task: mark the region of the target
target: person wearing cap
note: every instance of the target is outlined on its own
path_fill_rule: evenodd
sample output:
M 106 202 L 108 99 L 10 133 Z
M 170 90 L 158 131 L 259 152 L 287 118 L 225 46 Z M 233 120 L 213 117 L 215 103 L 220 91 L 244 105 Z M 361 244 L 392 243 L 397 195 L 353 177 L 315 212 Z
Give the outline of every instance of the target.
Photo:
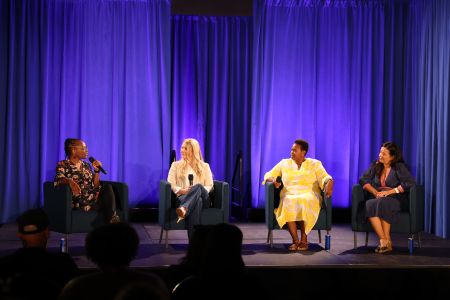
M 17 223 L 18 227 L 17 236 L 22 241 L 23 247 L 15 251 L 13 254 L 0 258 L 0 276 L 7 285 L 5 288 L 8 292 L 8 296 L 17 297 L 21 299 L 56 299 L 66 283 L 73 278 L 78 275 L 78 267 L 70 256 L 65 253 L 54 253 L 48 252 L 46 248 L 49 236 L 48 223 L 48 217 L 42 209 L 32 209 L 25 212 L 17 218 Z

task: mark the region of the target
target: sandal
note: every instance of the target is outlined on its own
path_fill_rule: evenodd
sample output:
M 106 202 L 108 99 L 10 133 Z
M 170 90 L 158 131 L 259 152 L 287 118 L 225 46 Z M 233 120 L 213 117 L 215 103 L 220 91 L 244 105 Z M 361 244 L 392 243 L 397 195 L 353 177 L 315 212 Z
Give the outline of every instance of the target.
M 110 223 L 118 223 L 120 222 L 120 218 L 116 213 L 115 211 L 114 213 L 110 220 Z
M 289 251 L 293 252 L 298 250 L 299 241 L 293 241 L 293 245 L 292 243 L 288 248 Z
M 309 246 L 308 247 L 308 242 L 306 241 L 301 241 L 298 245 L 297 250 L 300 251 L 307 251 Z
M 376 253 L 381 254 L 385 253 L 390 252 L 393 250 L 392 246 L 392 242 L 390 240 L 386 240 L 386 245 L 384 246 L 379 245 L 375 250 Z

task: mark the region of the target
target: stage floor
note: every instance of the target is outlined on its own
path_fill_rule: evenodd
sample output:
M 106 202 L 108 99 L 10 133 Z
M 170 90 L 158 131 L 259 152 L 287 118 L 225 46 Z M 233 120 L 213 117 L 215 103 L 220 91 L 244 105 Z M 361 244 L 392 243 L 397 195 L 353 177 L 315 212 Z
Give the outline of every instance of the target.
M 291 243 L 289 233 L 284 230 L 274 230 L 274 244 L 273 248 L 266 244 L 267 230 L 263 223 L 235 223 L 242 231 L 244 236 L 242 253 L 245 264 L 249 267 L 276 267 L 319 268 L 323 267 L 366 268 L 388 268 L 431 267 L 450 268 L 450 240 L 443 239 L 426 233 L 422 233 L 422 248 L 418 248 L 417 241 L 412 255 L 409 254 L 407 247 L 408 236 L 401 234 L 392 234 L 394 248 L 394 252 L 384 255 L 377 255 L 373 251 L 378 242 L 373 232 L 369 236 L 369 247 L 364 247 L 365 233 L 358 233 L 358 249 L 353 248 L 353 233 L 350 225 L 344 224 L 333 225 L 330 251 L 324 251 L 324 240 L 325 232 L 322 232 L 322 244 L 319 244 L 317 231 L 313 231 L 309 236 L 310 247 L 309 251 L 289 253 L 287 248 Z M 162 268 L 177 263 L 186 253 L 188 241 L 186 231 L 182 230 L 169 231 L 169 248 L 165 249 L 164 240 L 159 245 L 160 227 L 155 223 L 132 223 L 140 238 L 140 247 L 138 256 L 132 263 L 132 267 L 143 268 Z M 16 235 L 16 224 L 5 224 L 0 229 L 0 256 L 8 254 L 22 246 Z M 84 245 L 85 234 L 71 234 L 69 238 L 70 253 L 80 268 L 96 268 L 85 256 Z M 63 235 L 52 231 L 48 247 L 52 251 L 58 251 L 59 240 Z

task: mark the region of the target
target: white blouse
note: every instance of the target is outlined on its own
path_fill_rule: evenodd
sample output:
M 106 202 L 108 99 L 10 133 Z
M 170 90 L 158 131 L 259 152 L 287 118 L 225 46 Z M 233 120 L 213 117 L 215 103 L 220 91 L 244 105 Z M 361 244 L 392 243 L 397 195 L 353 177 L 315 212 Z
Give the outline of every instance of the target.
M 179 160 L 172 163 L 168 175 L 167 181 L 171 184 L 171 188 L 174 193 L 177 194 L 179 190 L 190 185 L 188 177 L 188 174 L 193 174 L 193 185 L 200 184 L 204 186 L 208 193 L 212 190 L 213 186 L 212 172 L 211 171 L 208 163 L 202 162 L 203 168 L 203 177 L 201 181 L 199 177 L 192 168 L 188 165 L 186 171 L 186 176 L 182 177 L 180 175 L 182 171 L 182 167 L 183 161 Z

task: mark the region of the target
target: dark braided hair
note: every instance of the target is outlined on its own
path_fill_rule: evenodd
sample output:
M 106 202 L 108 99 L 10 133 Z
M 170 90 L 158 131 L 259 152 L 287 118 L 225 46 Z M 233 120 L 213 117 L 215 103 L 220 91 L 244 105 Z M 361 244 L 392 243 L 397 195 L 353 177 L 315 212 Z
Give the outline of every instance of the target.
M 68 157 L 70 156 L 71 148 L 76 146 L 76 142 L 80 140 L 79 139 L 71 138 L 67 138 L 64 143 L 64 150 L 67 158 Z
M 403 162 L 404 162 L 402 153 L 399 147 L 393 142 L 386 142 L 382 144 L 382 147 L 386 148 L 391 156 L 395 156 L 391 162 L 391 167 L 395 169 L 396 163 Z M 383 169 L 384 169 L 384 166 L 381 162 L 380 164 L 377 160 L 376 167 L 376 176 L 380 176 Z

